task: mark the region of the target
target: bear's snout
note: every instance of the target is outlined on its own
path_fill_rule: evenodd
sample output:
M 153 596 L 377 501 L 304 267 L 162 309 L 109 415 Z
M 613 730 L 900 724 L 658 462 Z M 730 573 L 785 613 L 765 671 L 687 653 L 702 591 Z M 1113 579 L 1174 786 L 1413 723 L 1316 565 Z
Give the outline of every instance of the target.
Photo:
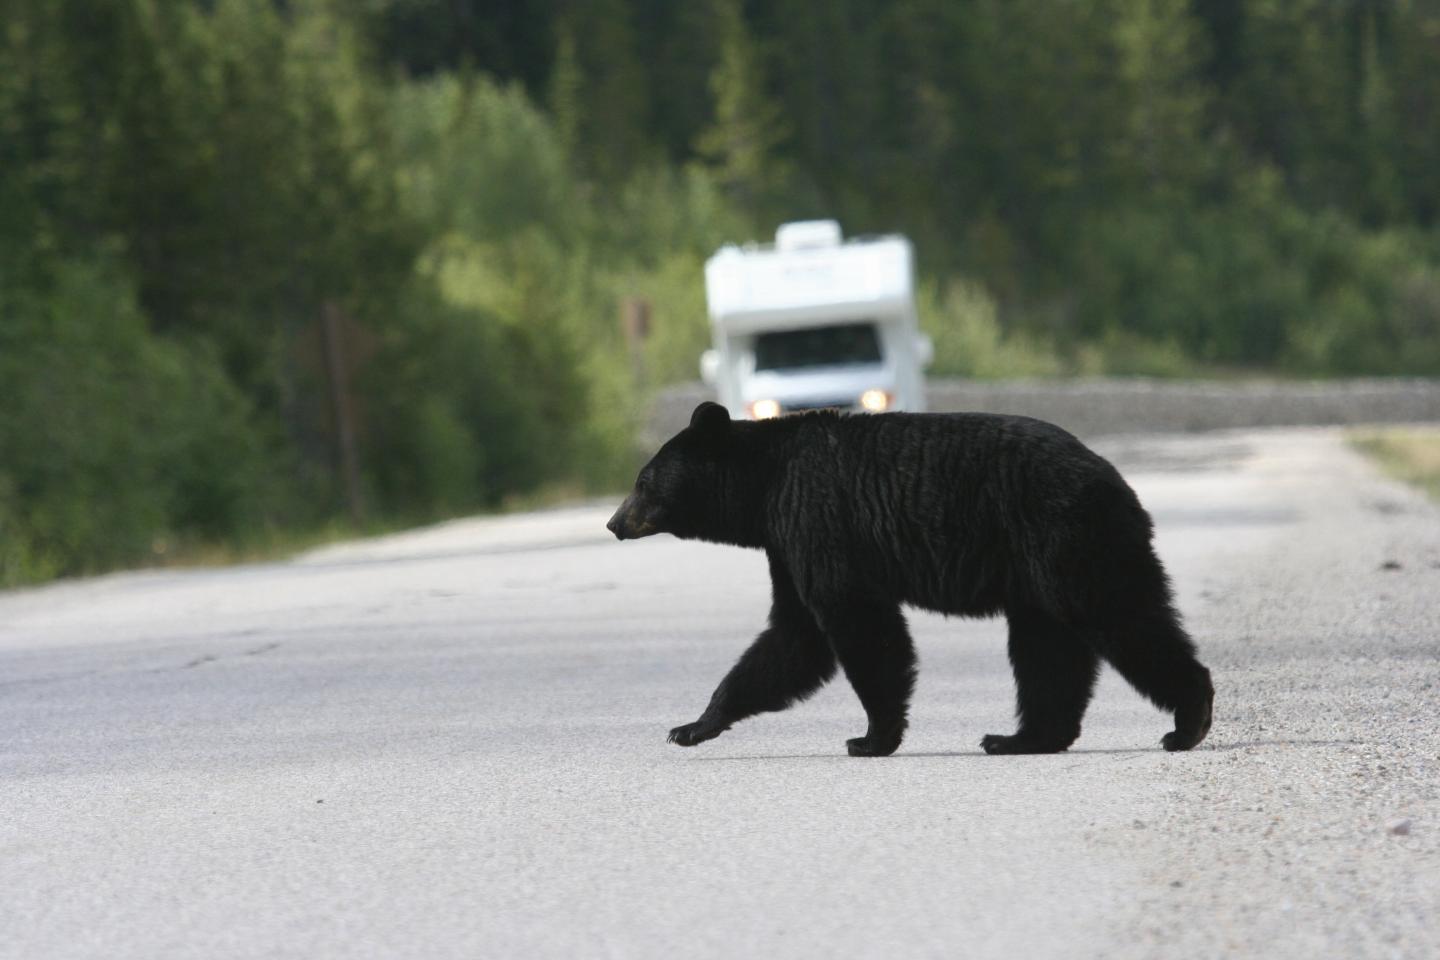
M 618 540 L 625 540 L 624 527 L 624 516 L 628 503 L 628 499 L 612 516 L 606 524 L 606 528 L 615 535 Z
M 639 535 L 636 529 L 637 524 L 635 517 L 636 509 L 635 498 L 633 494 L 625 499 L 605 526 L 620 540 L 634 538 Z
M 647 504 L 638 501 L 636 495 L 632 493 L 619 507 L 605 526 L 620 540 L 642 538 L 659 532 L 655 511 Z

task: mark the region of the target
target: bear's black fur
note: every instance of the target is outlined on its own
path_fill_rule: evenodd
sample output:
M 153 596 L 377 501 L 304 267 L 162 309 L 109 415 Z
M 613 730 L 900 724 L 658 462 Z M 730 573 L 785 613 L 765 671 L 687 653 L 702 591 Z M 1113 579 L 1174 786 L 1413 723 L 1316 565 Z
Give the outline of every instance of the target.
M 774 593 L 768 625 L 725 677 L 698 721 L 672 729 L 670 740 L 686 747 L 714 738 L 743 718 L 803 701 L 842 668 L 868 714 L 868 731 L 847 743 L 852 757 L 893 754 L 903 738 L 917 661 L 901 608 L 903 603 L 947 614 L 982 617 L 1005 613 L 1009 627 L 1009 652 L 1018 688 L 1018 729 L 1013 735 L 987 735 L 980 744 L 988 754 L 1062 752 L 1077 738 L 1102 658 L 1154 704 L 1174 714 L 1175 729 L 1161 739 L 1166 750 L 1188 750 L 1203 740 L 1210 726 L 1214 688 L 1177 616 L 1166 574 L 1152 548 L 1151 519 L 1113 466 L 1055 425 L 1024 417 L 974 414 L 845 415 L 823 412 L 759 422 L 731 421 L 723 407 L 706 402 L 640 472 L 635 488 L 607 525 L 620 540 L 662 533 L 766 550 Z

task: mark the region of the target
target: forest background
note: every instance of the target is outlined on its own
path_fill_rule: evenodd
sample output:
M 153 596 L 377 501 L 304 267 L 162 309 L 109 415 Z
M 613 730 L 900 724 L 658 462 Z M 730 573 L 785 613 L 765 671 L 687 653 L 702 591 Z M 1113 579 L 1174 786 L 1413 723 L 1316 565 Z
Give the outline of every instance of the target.
M 782 220 L 834 216 L 848 233 L 905 232 L 919 251 L 922 323 L 937 343 L 936 373 L 979 377 L 1100 375 L 1247 376 L 1440 375 L 1440 6 L 1428 0 L 834 0 L 0 0 L 0 585 L 204 554 L 262 549 L 329 529 L 384 528 L 500 506 L 542 492 L 614 489 L 635 465 L 634 429 L 654 386 L 693 378 L 707 334 L 701 265 L 720 244 L 767 238 Z M 636 300 L 650 308 L 650 336 L 627 341 L 619 317 Z

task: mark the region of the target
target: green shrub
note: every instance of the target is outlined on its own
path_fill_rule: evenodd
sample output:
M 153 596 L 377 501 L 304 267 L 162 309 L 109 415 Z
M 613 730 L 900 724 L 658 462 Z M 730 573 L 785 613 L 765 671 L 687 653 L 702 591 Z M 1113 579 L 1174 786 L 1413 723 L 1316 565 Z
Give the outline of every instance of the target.
M 51 575 L 95 571 L 143 560 L 167 549 L 169 538 L 241 538 L 264 518 L 266 448 L 245 401 L 224 377 L 210 352 L 158 339 L 148 333 L 131 288 L 107 262 L 66 260 L 25 286 L 0 290 L 0 381 L 6 385 L 0 416 L 0 520 L 7 545 L 0 557 L 0 582 L 14 583 Z
M 1023 334 L 1006 335 L 999 324 L 997 304 L 980 284 L 964 280 L 951 282 L 943 287 L 933 281 L 922 284 L 916 297 L 921 327 L 931 336 L 936 351 L 931 373 L 944 376 L 963 376 L 985 379 L 1053 375 L 1061 371 L 1060 361 L 1052 349 L 1035 337 Z

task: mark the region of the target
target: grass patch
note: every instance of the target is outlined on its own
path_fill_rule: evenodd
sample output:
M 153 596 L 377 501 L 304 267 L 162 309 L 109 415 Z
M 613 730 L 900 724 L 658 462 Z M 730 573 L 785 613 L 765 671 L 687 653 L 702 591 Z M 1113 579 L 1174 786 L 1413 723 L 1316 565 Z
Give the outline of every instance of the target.
M 1397 479 L 1425 490 L 1433 499 L 1440 500 L 1440 427 L 1417 427 L 1413 428 L 1392 428 L 1359 432 L 1350 435 L 1349 441 L 1354 448 L 1373 459 L 1385 473 Z

